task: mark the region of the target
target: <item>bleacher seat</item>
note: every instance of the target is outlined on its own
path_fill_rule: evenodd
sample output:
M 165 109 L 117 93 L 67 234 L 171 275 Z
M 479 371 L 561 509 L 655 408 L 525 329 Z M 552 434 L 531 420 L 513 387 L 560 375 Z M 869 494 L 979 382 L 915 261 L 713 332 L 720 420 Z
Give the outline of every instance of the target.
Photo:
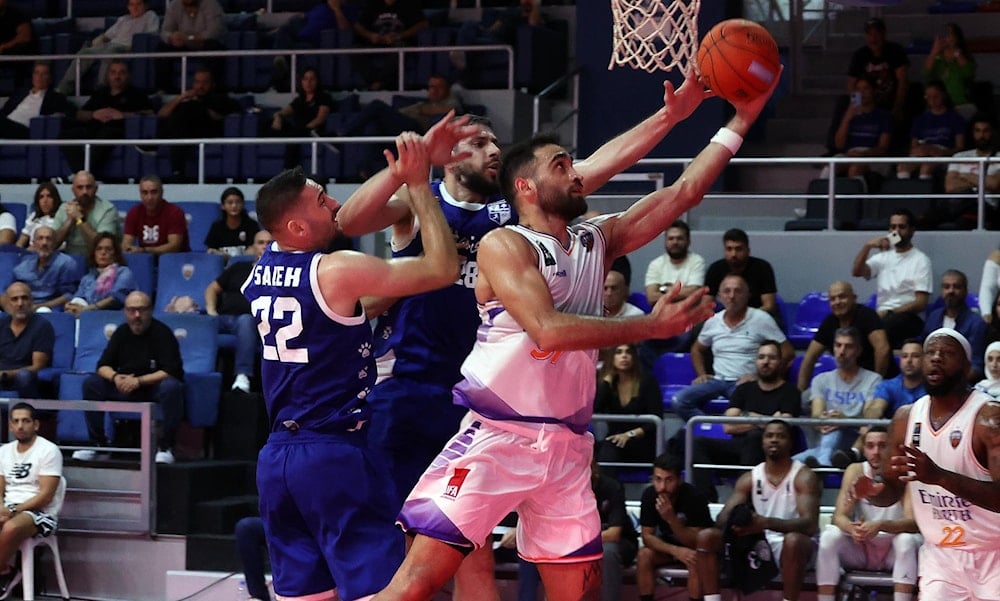
M 805 349 L 816 333 L 821 322 L 830 313 L 828 293 L 823 292 L 809 292 L 800 301 L 794 318 L 789 326 L 788 338 L 796 349 Z
M 218 321 L 216 317 L 191 313 L 184 314 L 170 313 L 161 313 L 154 316 L 170 327 L 179 343 L 185 374 L 185 419 L 194 427 L 213 427 L 217 421 L 222 380 L 221 374 L 216 371 L 216 360 L 218 345 Z
M 13 280 L 13 271 L 14 267 L 19 261 L 20 257 L 20 253 L 14 252 L 0 252 L 0 291 L 5 291 Z
M 626 301 L 642 310 L 647 314 L 651 312 L 651 308 L 644 292 L 631 292 Z
M 861 216 L 862 198 L 843 198 L 842 195 L 861 195 L 867 191 L 863 178 L 839 177 L 834 180 L 834 229 L 856 229 Z M 806 211 L 805 216 L 785 223 L 784 230 L 789 231 L 812 231 L 825 229 L 827 224 L 829 180 L 824 178 L 818 178 L 810 181 L 807 188 Z
M 155 256 L 148 253 L 126 253 L 125 258 L 126 264 L 132 272 L 138 289 L 155 299 L 155 279 L 156 275 Z
M 697 436 L 720 439 L 728 439 L 732 437 L 724 431 L 724 424 L 718 423 L 714 423 L 698 422 L 693 429 L 693 434 Z
M 187 295 L 195 299 L 200 305 L 203 301 L 204 289 L 222 273 L 224 261 L 223 257 L 202 252 L 164 254 L 160 256 L 157 274 L 156 297 L 154 311 L 163 313 L 173 297 Z
M 814 366 L 813 376 L 817 375 L 824 372 L 836 369 L 836 361 L 834 357 L 827 353 L 823 353 L 817 360 Z M 795 357 L 790 366 L 788 381 L 793 383 L 797 382 L 798 375 L 804 357 L 800 355 Z
M 37 314 L 52 324 L 55 335 L 55 341 L 50 365 L 40 370 L 37 378 L 42 382 L 53 383 L 57 382 L 58 378 L 72 367 L 75 349 L 76 329 L 76 319 L 72 314 L 60 312 L 48 312 Z
M 867 200 L 864 206 L 862 219 L 859 224 L 859 229 L 866 230 L 887 230 L 890 216 L 898 209 L 905 208 L 911 211 L 920 223 L 933 211 L 933 200 L 929 197 L 934 193 L 933 180 L 909 179 L 888 179 L 881 185 L 881 194 L 898 196 L 894 198 L 880 198 Z
M 78 320 L 77 343 L 72 365 L 72 371 L 62 374 L 59 379 L 59 400 L 82 400 L 82 384 L 88 375 L 96 371 L 98 361 L 112 334 L 125 320 L 123 311 L 83 311 Z M 90 440 L 83 412 L 77 411 L 60 411 L 57 418 L 57 437 L 60 442 L 74 441 L 85 442 Z
M 181 201 L 174 203 L 184 211 L 187 222 L 190 246 L 192 252 L 202 252 L 206 250 L 204 242 L 212 224 L 220 218 L 221 214 L 219 204 L 214 202 Z
M 25 223 L 27 214 L 27 205 L 19 202 L 7 202 L 2 206 L 14 216 L 17 226 L 16 230 L 19 234 Z

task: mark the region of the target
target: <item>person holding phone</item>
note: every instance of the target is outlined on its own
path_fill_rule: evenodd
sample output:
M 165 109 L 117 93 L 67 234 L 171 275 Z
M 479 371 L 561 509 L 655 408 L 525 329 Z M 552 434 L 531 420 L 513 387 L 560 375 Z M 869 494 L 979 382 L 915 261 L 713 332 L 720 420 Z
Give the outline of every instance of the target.
M 887 156 L 890 147 L 892 134 L 892 116 L 888 111 L 877 106 L 875 99 L 875 80 L 870 77 L 863 77 L 857 81 L 850 105 L 846 111 L 836 132 L 834 140 L 839 156 L 858 157 Z M 871 169 L 868 162 L 837 164 L 837 175 L 853 177 L 863 176 Z
M 921 316 L 927 305 L 933 288 L 932 267 L 929 257 L 914 246 L 911 240 L 916 230 L 913 213 L 903 207 L 891 214 L 888 233 L 868 240 L 861 248 L 853 262 L 852 275 L 866 279 L 877 278 L 876 309 L 883 322 L 891 348 L 898 350 L 906 339 L 920 336 L 925 322 Z M 873 248 L 882 251 L 868 257 Z

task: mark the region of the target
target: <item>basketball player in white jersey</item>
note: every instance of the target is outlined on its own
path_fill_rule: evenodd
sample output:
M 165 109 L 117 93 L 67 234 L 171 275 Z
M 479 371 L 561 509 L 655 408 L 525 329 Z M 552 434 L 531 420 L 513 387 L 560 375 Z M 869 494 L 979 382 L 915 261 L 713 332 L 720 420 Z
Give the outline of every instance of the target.
M 397 521 L 416 539 L 391 584 L 374 599 L 430 599 L 453 575 L 466 553 L 485 544 L 494 525 L 509 511 L 518 510 L 518 554 L 537 564 L 550 601 L 598 598 L 600 591 L 600 522 L 587 471 L 592 457 L 593 437 L 586 431 L 592 414 L 597 349 L 652 337 L 664 339 L 685 331 L 712 315 L 712 301 L 701 291 L 673 304 L 681 288 L 679 283 L 654 306 L 652 314 L 628 318 L 603 318 L 603 281 L 612 260 L 650 242 L 684 212 L 697 205 L 728 162 L 774 89 L 757 98 L 735 103 L 736 115 L 712 140 L 673 185 L 644 197 L 626 211 L 569 227 L 569 223 L 587 211 L 583 182 L 567 151 L 550 138 L 541 137 L 510 148 L 501 163 L 501 189 L 518 211 L 520 225 L 493 230 L 482 239 L 478 251 L 479 275 L 475 290 L 483 323 L 471 354 L 461 368 L 464 379 L 454 388 L 455 401 L 471 409 L 460 430 L 430 466 L 405 503 Z M 700 86 L 692 75 L 678 91 L 666 117 L 675 122 L 687 117 L 701 101 Z
M 753 505 L 752 520 L 745 526 L 734 526 L 733 531 L 738 537 L 763 532 L 782 576 L 783 598 L 787 601 L 798 601 L 804 574 L 815 552 L 822 482 L 811 469 L 791 456 L 794 441 L 792 428 L 786 421 L 776 419 L 767 423 L 762 434 L 762 444 L 766 459 L 739 478 L 730 497 L 716 520 L 717 527 L 700 531 L 698 539 L 698 571 L 702 582 L 705 601 L 720 601 L 718 575 L 718 553 L 722 548 L 723 535 L 722 530 L 727 524 L 730 514 L 736 506 L 746 503 Z
M 939 328 L 929 334 L 924 343 L 923 367 L 928 395 L 896 411 L 891 426 L 890 444 L 880 477 L 859 479 L 852 491 L 857 498 L 867 498 L 875 505 L 888 505 L 899 499 L 905 485 L 909 490 L 915 519 L 924 540 L 919 557 L 920 598 L 925 600 L 970 601 L 1000 601 L 1000 404 L 986 394 L 969 388 L 967 379 L 971 364 L 971 346 L 963 335 L 951 328 Z
M 914 521 L 909 497 L 905 494 L 899 502 L 887 507 L 878 507 L 865 500 L 856 500 L 850 493 L 854 483 L 861 476 L 872 477 L 881 467 L 882 456 L 888 445 L 888 433 L 885 427 L 873 426 L 863 437 L 862 451 L 866 461 L 849 465 L 845 470 L 831 523 L 822 531 L 816 563 L 817 601 L 834 601 L 841 568 L 881 571 L 892 571 L 894 595 L 894 601 L 912 601 L 917 578 L 917 553 L 922 541 Z

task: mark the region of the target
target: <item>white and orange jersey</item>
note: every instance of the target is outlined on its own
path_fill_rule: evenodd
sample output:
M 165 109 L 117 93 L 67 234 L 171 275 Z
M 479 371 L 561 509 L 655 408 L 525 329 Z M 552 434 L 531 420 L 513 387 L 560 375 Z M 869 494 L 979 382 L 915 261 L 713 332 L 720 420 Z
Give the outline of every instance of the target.
M 915 519 L 926 544 L 947 548 L 956 548 L 967 551 L 994 550 L 1000 547 L 1000 515 L 977 505 L 940 486 L 914 481 L 908 484 Z M 930 397 L 925 395 L 911 407 L 907 425 L 905 444 L 918 448 L 942 468 L 977 480 L 990 481 L 990 471 L 975 458 L 972 441 L 977 415 L 984 404 L 995 399 L 979 391 L 973 391 L 959 410 L 939 430 L 933 427 L 929 419 Z
M 892 521 L 902 519 L 904 515 L 904 509 L 902 500 L 888 506 L 882 507 L 874 505 L 867 499 L 860 499 L 855 506 L 856 517 L 862 518 L 865 522 L 878 521 Z M 871 478 L 875 477 L 875 472 L 868 460 L 861 463 L 864 476 Z
M 587 429 L 592 414 L 595 389 L 597 350 L 545 351 L 539 348 L 498 300 L 479 305 L 482 322 L 472 351 L 462 366 L 463 379 L 454 389 L 456 403 L 467 407 L 488 419 L 507 424 L 516 431 L 543 429 L 543 424 L 563 425 L 580 434 Z M 519 226 L 507 226 L 530 241 L 538 256 L 538 268 L 547 283 L 556 309 L 564 313 L 594 316 L 603 315 L 603 285 L 605 274 L 605 241 L 600 228 L 591 223 L 585 222 L 569 228 L 569 246 L 565 249 L 556 238 Z

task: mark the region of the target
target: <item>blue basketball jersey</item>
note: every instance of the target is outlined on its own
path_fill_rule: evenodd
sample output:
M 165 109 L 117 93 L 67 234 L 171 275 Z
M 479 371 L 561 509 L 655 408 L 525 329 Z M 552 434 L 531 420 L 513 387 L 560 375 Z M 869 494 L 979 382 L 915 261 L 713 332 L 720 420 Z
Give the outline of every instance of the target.
M 302 429 L 317 432 L 335 433 L 355 429 L 370 416 L 365 399 L 374 383 L 375 370 L 371 330 L 359 303 L 355 316 L 340 316 L 326 305 L 318 286 L 317 271 L 322 252 L 283 252 L 272 242 L 255 267 L 241 289 L 249 302 L 263 343 L 261 372 L 264 396 L 273 431 Z
M 375 346 L 379 364 L 380 377 L 397 376 L 450 387 L 461 379 L 460 366 L 472 348 L 480 322 L 475 296 L 478 268 L 476 260 L 478 245 L 485 234 L 502 226 L 517 224 L 517 216 L 510 204 L 498 195 L 491 196 L 485 204 L 456 201 L 447 191 L 440 180 L 431 183 L 432 192 L 440 201 L 441 208 L 454 236 L 461 259 L 460 278 L 449 287 L 404 298 L 379 317 L 375 333 Z M 416 256 L 424 252 L 419 232 L 403 247 L 393 249 L 393 256 Z

